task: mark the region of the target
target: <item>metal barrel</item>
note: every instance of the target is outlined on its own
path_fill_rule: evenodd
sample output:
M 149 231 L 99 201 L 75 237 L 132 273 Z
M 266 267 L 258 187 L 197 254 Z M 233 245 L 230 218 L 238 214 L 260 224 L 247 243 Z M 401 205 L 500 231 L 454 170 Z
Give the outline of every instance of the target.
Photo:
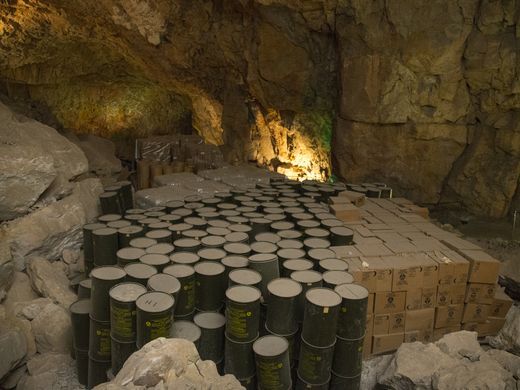
M 317 347 L 327 347 L 334 343 L 336 336 L 336 332 L 339 312 L 342 299 L 336 292 L 327 288 L 318 287 L 308 290 L 305 295 L 306 300 L 305 305 L 302 329 L 302 339 L 311 345 Z
M 147 284 L 148 290 L 153 291 L 159 291 L 167 293 L 171 295 L 175 298 L 175 302 L 177 303 L 177 299 L 181 288 L 181 284 L 179 280 L 175 277 L 169 274 L 163 273 L 159 273 L 149 278 Z
M 355 284 L 342 284 L 335 287 L 334 291 L 339 294 L 342 300 L 338 316 L 337 335 L 342 338 L 352 340 L 361 338 L 365 335 L 367 312 L 368 299 L 369 293 L 367 289 L 362 286 Z M 350 376 L 352 375 L 345 375 L 338 371 L 339 375 Z
M 122 209 L 119 196 L 117 192 L 113 191 L 109 191 L 101 194 L 99 196 L 100 203 L 103 214 L 122 214 Z
M 112 337 L 122 342 L 127 342 L 131 341 L 135 342 L 136 336 L 136 299 L 147 291 L 145 287 L 138 283 L 132 282 L 126 282 L 116 285 L 111 288 L 109 293 L 110 297 L 110 315 L 111 333 Z
M 199 229 L 206 229 L 207 225 L 207 221 L 199 217 L 188 217 L 186 218 L 185 218 L 184 222 L 189 224 L 193 226 L 194 228 Z
M 182 233 L 182 232 L 193 228 L 193 226 L 189 224 L 181 222 L 177 223 L 175 223 L 171 225 L 168 229 L 172 232 L 172 240 L 173 242 L 179 239 L 183 238 Z
M 78 299 L 90 299 L 91 295 L 91 291 L 92 281 L 90 278 L 83 280 L 79 282 L 78 289 Z
M 388 187 L 385 186 L 385 187 L 380 188 L 380 197 L 383 198 L 392 198 L 392 188 Z
M 199 241 L 204 237 L 208 235 L 208 233 L 204 230 L 191 228 L 193 229 L 186 230 L 182 232 L 182 237 L 185 238 L 190 238 L 195 239 Z
M 140 257 L 144 256 L 146 253 L 144 249 L 138 248 L 129 247 L 125 247 L 120 249 L 116 252 L 118 266 L 123 267 L 123 269 L 126 265 L 139 262 Z
M 275 336 L 284 337 L 288 341 L 289 345 L 289 354 L 291 367 L 294 367 L 298 359 L 299 355 L 300 335 L 301 335 L 299 330 L 291 334 L 281 335 L 283 334 L 277 334 L 273 332 L 266 328 L 267 333 L 265 334 L 270 334 Z
M 91 306 L 89 299 L 80 299 L 70 305 L 69 310 L 71 318 L 72 327 L 73 343 L 74 348 L 81 350 L 88 350 L 89 346 L 89 317 Z
M 120 219 L 120 220 L 109 222 L 107 223 L 107 227 L 116 229 L 118 230 L 122 228 L 132 226 L 131 222 L 127 220 L 123 219 Z
M 202 360 L 211 360 L 218 364 L 224 357 L 224 336 L 226 319 L 222 314 L 213 312 L 203 312 L 195 315 L 193 321 L 201 330 L 200 340 L 198 346 L 198 351 Z
M 131 240 L 130 240 L 129 244 L 131 247 L 138 248 L 146 250 L 149 247 L 158 243 L 157 242 L 156 240 L 144 237 L 139 237 Z
M 149 278 L 158 273 L 156 268 L 152 266 L 146 264 L 138 263 L 133 263 L 124 267 L 124 271 L 125 271 L 127 275 L 126 277 L 126 281 L 131 282 L 135 282 L 140 284 L 146 286 Z
M 145 232 L 145 237 L 149 238 L 154 239 L 159 243 L 172 243 L 172 234 L 170 230 L 164 229 L 156 229 L 148 231 L 146 234 Z
M 198 251 L 197 254 L 200 257 L 201 261 L 219 261 L 223 259 L 227 255 L 226 251 L 223 250 L 218 248 L 203 248 Z
M 333 363 L 332 368 L 336 374 L 345 377 L 354 377 L 361 374 L 364 337 L 352 340 L 337 337 L 337 339 L 334 351 Z
M 251 233 L 253 237 L 259 234 L 270 231 L 270 226 L 272 222 L 268 219 L 264 218 L 252 218 L 250 221 L 252 229 Z
M 279 278 L 280 274 L 278 256 L 274 254 L 256 254 L 249 256 L 249 268 L 253 269 L 257 271 L 261 274 L 262 278 L 259 289 L 260 288 L 263 296 L 266 297 L 268 293 L 267 290 L 267 285 L 270 281 L 274 279 Z
M 174 247 L 179 251 L 191 252 L 196 254 L 200 248 L 201 245 L 199 240 L 192 238 L 182 238 L 175 240 L 173 243 Z
M 171 213 L 173 210 L 177 209 L 182 208 L 185 206 L 185 202 L 180 200 L 171 200 L 173 201 L 168 201 L 166 204 L 166 209 L 167 213 Z
M 261 274 L 253 269 L 241 268 L 242 269 L 237 269 L 230 271 L 228 276 L 229 286 L 242 285 L 255 287 L 260 288 L 260 284 L 262 280 Z
M 98 385 L 102 383 L 107 382 L 107 371 L 111 369 L 112 364 L 111 360 L 100 360 L 89 357 L 88 360 L 88 371 L 87 388 L 92 389 Z
M 93 269 L 91 273 L 92 286 L 91 289 L 91 317 L 98 321 L 110 321 L 110 309 L 109 292 L 112 287 L 124 281 L 126 274 L 124 270 L 118 267 L 110 266 L 104 266 Z
M 103 223 L 106 224 L 106 223 L 122 219 L 122 217 L 120 214 L 116 213 L 117 214 L 105 214 L 98 216 L 97 220 L 99 223 Z
M 297 318 L 300 324 L 303 320 L 305 304 L 305 295 L 307 291 L 313 288 L 322 286 L 322 276 L 319 272 L 311 270 L 306 270 L 304 271 L 295 271 L 291 273 L 290 277 L 294 280 L 301 284 L 302 288 L 302 292 L 299 296 L 297 300 Z
M 139 349 L 149 342 L 159 337 L 169 337 L 173 321 L 174 298 L 169 294 L 161 292 L 147 292 L 139 297 L 136 302 L 137 313 L 136 317 L 137 331 L 137 338 L 136 344 Z
M 241 243 L 248 244 L 249 242 L 249 236 L 247 233 L 243 232 L 233 232 L 226 234 L 224 237 L 225 241 L 229 243 Z
M 229 243 L 224 245 L 223 249 L 230 255 L 234 255 L 247 256 L 251 253 L 251 248 L 248 244 L 240 243 Z
M 320 384 L 312 384 L 305 381 L 297 374 L 296 375 L 296 383 L 295 390 L 329 390 L 329 386 L 332 380 L 328 380 L 327 382 Z M 343 390 L 350 390 L 350 388 L 346 387 L 347 388 L 343 388 Z
M 135 341 L 130 341 L 124 342 L 117 339 L 111 336 L 111 361 L 112 373 L 115 377 L 121 369 L 126 361 L 137 349 Z
M 93 223 L 84 225 L 82 230 L 83 232 L 83 244 L 84 258 L 85 262 L 94 263 L 93 244 L 93 239 L 92 234 L 94 230 L 98 230 L 106 227 L 106 225 L 101 223 Z
M 322 228 L 316 227 L 318 228 L 311 228 L 305 229 L 304 234 L 305 238 L 322 238 L 327 239 L 330 235 L 330 231 Z
M 226 294 L 227 301 L 225 315 L 226 313 L 226 333 L 229 338 L 235 341 L 242 341 L 240 342 L 253 341 L 258 335 L 260 324 L 260 304 L 261 294 L 260 290 L 254 287 L 241 285 L 237 285 L 227 289 Z
M 193 321 L 194 316 L 198 313 L 196 311 L 195 308 L 192 312 L 184 315 L 176 315 L 174 311 L 174 320 L 178 320 Z
M 223 236 L 213 235 L 208 235 L 202 238 L 201 239 L 201 243 L 204 248 L 221 248 L 227 241 Z
M 120 181 L 116 183 L 117 185 L 121 186 L 121 189 L 120 194 L 122 201 L 122 207 L 123 211 L 125 211 L 133 208 L 133 200 L 132 183 L 129 181 Z
M 276 233 L 280 231 L 294 229 L 295 226 L 294 223 L 287 221 L 278 221 L 280 222 L 275 222 L 271 224 L 270 223 L 270 228 L 271 232 Z
M 114 265 L 117 264 L 117 260 L 116 253 L 119 248 L 117 230 L 110 228 L 103 228 L 92 231 L 94 266 Z
M 255 362 L 253 350 L 253 343 L 256 341 L 241 342 L 233 341 L 225 334 L 225 357 L 224 372 L 227 374 L 232 374 L 238 379 L 249 378 L 255 375 Z
M 320 385 L 328 382 L 330 379 L 334 353 L 335 341 L 330 345 L 323 347 L 309 345 L 302 336 L 301 341 L 297 373 L 300 379 L 310 384 Z
M 292 239 L 296 240 L 301 238 L 302 237 L 302 233 L 300 231 L 293 229 L 289 229 L 291 230 L 283 230 L 279 231 L 276 233 L 282 240 L 287 239 Z
M 144 236 L 144 230 L 142 226 L 130 225 L 132 226 L 125 227 L 118 229 L 118 242 L 119 248 L 129 247 L 131 242 L 134 238 L 138 238 Z
M 190 321 L 181 320 L 177 320 L 173 323 L 170 334 L 170 338 L 178 338 L 187 340 L 193 342 L 197 349 L 198 349 L 199 344 L 201 336 L 201 329 L 194 323 Z
M 156 244 L 151 246 L 147 248 L 146 248 L 145 252 L 148 254 L 158 254 L 165 255 L 169 256 L 174 250 L 175 249 L 173 245 L 168 243 L 158 243 Z
M 195 306 L 198 311 L 218 311 L 222 306 L 224 298 L 226 287 L 224 276 L 225 276 L 225 268 L 221 263 L 207 261 L 197 263 L 194 267 L 196 276 L 195 299 Z
M 255 375 L 251 376 L 252 377 L 242 379 L 238 379 L 242 387 L 243 387 L 247 390 L 257 390 L 256 376 Z
M 255 360 L 258 388 L 262 390 L 291 389 L 292 385 L 289 352 L 289 343 L 285 338 L 271 335 L 266 335 L 255 341 L 253 345 L 253 349 L 255 356 Z
M 282 277 L 289 277 L 295 271 L 299 271 L 312 270 L 313 266 L 313 262 L 307 259 L 291 259 L 285 260 L 282 264 Z
M 333 289 L 337 286 L 343 284 L 348 284 L 353 283 L 354 279 L 352 275 L 346 271 L 336 270 L 332 270 L 330 271 L 326 271 L 322 274 L 323 278 L 323 286 L 328 288 Z
M 247 268 L 249 262 L 246 256 L 226 256 L 220 261 L 225 267 L 225 279 L 228 280 L 229 274 L 232 270 L 238 269 Z
M 86 386 L 88 383 L 88 350 L 80 350 L 75 348 L 74 351 L 74 357 L 75 355 L 77 373 L 78 381 L 81 385 Z
M 342 226 L 330 227 L 330 241 L 332 246 L 336 246 L 353 245 L 353 240 L 354 232 L 350 229 L 346 227 Z
M 250 246 L 253 253 L 261 254 L 262 253 L 268 253 L 266 254 L 272 253 L 276 253 L 279 249 L 277 245 L 273 243 L 268 242 L 264 242 L 256 241 L 258 242 L 253 242 Z
M 200 257 L 195 253 L 183 251 L 177 251 L 170 255 L 170 261 L 175 264 L 181 264 L 190 265 L 194 266 L 200 259 Z
M 344 389 L 352 390 L 357 390 L 361 389 L 361 374 L 354 377 L 344 377 L 337 375 L 334 371 L 332 373 L 329 390 L 346 390 Z
M 173 264 L 164 268 L 163 272 L 176 278 L 180 283 L 180 288 L 176 298 L 174 313 L 176 319 L 180 317 L 190 315 L 195 309 L 195 271 L 192 266 L 184 264 Z
M 266 232 L 255 235 L 254 239 L 258 242 L 267 242 L 275 244 L 279 242 L 282 238 L 280 236 L 274 233 L 270 232 Z
M 143 219 L 148 218 L 143 214 L 138 213 L 132 214 L 128 214 L 128 211 L 126 215 L 125 213 L 124 219 L 130 221 L 133 227 L 134 226 L 140 226 L 139 221 Z
M 110 333 L 110 321 L 98 321 L 90 317 L 89 330 L 89 357 L 94 359 L 103 361 L 106 360 L 110 360 L 111 356 Z
M 304 240 L 304 247 L 306 251 L 308 251 L 312 249 L 325 249 L 330 248 L 331 245 L 329 240 L 321 238 L 308 238 Z
M 267 304 L 266 329 L 271 332 L 278 334 L 293 334 L 298 330 L 297 311 L 297 297 L 302 293 L 302 286 L 297 282 L 288 278 L 279 278 L 271 281 L 267 286 L 268 294 L 266 298 Z
M 292 239 L 282 239 L 275 245 L 277 245 L 279 249 L 301 249 L 303 248 L 303 244 L 300 240 Z
M 318 266 L 318 270 L 323 273 L 323 272 L 330 271 L 347 271 L 348 269 L 348 264 L 343 260 L 336 258 L 330 258 L 328 259 L 324 259 L 319 261 Z
M 146 264 L 152 266 L 158 270 L 158 272 L 162 272 L 162 271 L 166 266 L 170 264 L 170 257 L 166 255 L 156 254 L 146 254 L 142 256 L 141 256 L 139 260 L 141 264 Z
M 313 261 L 315 265 L 314 268 L 318 270 L 318 265 L 321 260 L 329 258 L 334 258 L 336 257 L 336 253 L 330 249 L 326 248 L 314 248 L 316 249 L 311 249 L 307 251 L 307 256 L 305 257 Z

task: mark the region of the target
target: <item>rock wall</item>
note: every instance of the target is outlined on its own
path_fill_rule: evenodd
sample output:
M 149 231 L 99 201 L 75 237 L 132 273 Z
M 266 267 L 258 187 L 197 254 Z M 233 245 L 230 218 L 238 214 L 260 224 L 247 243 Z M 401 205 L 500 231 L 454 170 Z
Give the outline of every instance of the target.
M 212 0 L 177 1 L 155 0 L 48 1 L 22 0 L 0 4 L 0 78 L 4 81 L 1 90 L 11 97 L 43 106 L 63 126 L 75 131 L 118 136 L 180 131 L 190 119 L 193 127 L 211 143 L 221 145 L 229 161 L 251 159 L 296 177 L 325 177 L 331 173 L 329 154 L 332 150 L 332 172 L 349 181 L 387 180 L 399 193 L 424 204 L 463 207 L 474 213 L 497 217 L 507 214 L 518 185 L 520 169 L 519 87 L 517 77 L 518 62 L 517 53 L 519 2 L 515 0 L 373 0 L 240 0 L 234 1 Z

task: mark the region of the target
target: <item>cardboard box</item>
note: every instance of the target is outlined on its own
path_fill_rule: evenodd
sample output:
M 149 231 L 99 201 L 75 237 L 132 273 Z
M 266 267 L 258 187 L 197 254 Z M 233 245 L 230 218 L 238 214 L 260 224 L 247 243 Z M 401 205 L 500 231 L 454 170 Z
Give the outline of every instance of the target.
M 352 204 L 334 204 L 330 205 L 330 209 L 331 213 L 335 215 L 339 219 L 343 221 L 357 221 L 361 220 L 361 214 L 359 208 Z
M 454 332 L 461 330 L 461 326 L 460 324 L 452 326 L 434 329 L 433 333 L 433 337 L 432 341 L 436 341 L 440 339 L 446 334 Z
M 427 288 L 423 288 L 422 291 L 421 308 L 433 308 L 438 305 L 437 304 L 437 287 L 431 287 Z
M 407 311 L 406 313 L 405 332 L 416 330 L 432 330 L 434 326 L 435 314 L 435 308 L 426 308 L 428 309 L 423 309 Z
M 489 316 L 486 322 L 488 334 L 486 335 L 495 335 L 501 330 L 505 323 L 506 319 L 504 318 Z
M 347 198 L 350 202 L 359 207 L 363 206 L 364 205 L 366 200 L 366 196 L 364 194 L 352 191 L 343 191 L 338 194 L 338 197 L 343 197 Z
M 367 307 L 367 312 L 368 314 L 372 314 L 374 310 L 375 293 L 369 293 Z
M 472 283 L 468 283 L 466 287 L 464 303 L 472 303 L 493 304 L 495 298 L 495 294 L 497 289 L 497 285 L 493 284 Z
M 392 269 L 379 257 L 362 257 L 358 258 L 353 258 L 345 259 L 349 265 L 349 273 L 351 273 L 356 283 L 360 284 L 369 290 L 369 292 L 390 291 L 392 283 Z
M 392 280 L 393 270 L 383 258 L 378 257 L 370 258 L 369 264 L 372 270 L 376 272 L 375 276 L 376 282 L 376 292 L 381 291 L 387 291 L 391 290 L 392 284 Z
M 421 288 L 431 288 L 436 287 L 439 283 L 438 268 L 438 264 L 430 257 L 424 253 L 418 253 L 413 256 L 421 267 L 422 277 L 422 281 Z
M 451 285 L 449 284 L 440 284 L 437 289 L 437 295 L 436 300 L 437 306 L 446 306 L 450 304 L 451 304 Z
M 338 196 L 334 197 L 329 197 L 328 200 L 329 204 L 350 204 L 352 203 L 349 198 L 342 196 Z
M 513 302 L 511 298 L 501 289 L 496 289 L 494 299 L 490 307 L 489 316 L 492 317 L 505 318 Z
M 461 323 L 474 322 L 485 322 L 488 317 L 489 312 L 490 308 L 490 305 L 473 303 L 466 303 L 464 306 L 464 311 Z
M 467 282 L 469 267 L 469 262 L 462 256 L 456 252 L 451 250 L 445 250 L 441 251 L 436 251 L 428 253 L 431 258 L 438 263 L 438 274 L 439 284 L 463 284 Z
M 417 342 L 415 341 L 424 342 L 432 342 L 433 340 L 433 329 L 430 329 L 426 330 L 417 330 L 409 331 L 405 332 L 404 341 L 405 342 Z
M 363 263 L 360 258 L 350 258 L 345 260 L 349 267 L 348 269 L 349 273 L 353 276 L 355 283 L 361 285 L 367 289 L 370 293 L 374 293 L 376 290 L 376 284 L 375 271 L 367 267 Z
M 411 289 L 407 291 L 406 292 L 406 301 L 405 306 L 406 310 L 416 310 L 422 308 L 422 291 L 424 291 L 420 288 L 414 288 L 416 289 Z
M 406 296 L 404 291 L 402 292 L 377 292 L 375 295 L 374 313 L 379 314 L 384 314 L 395 313 L 399 312 L 404 311 L 405 307 Z
M 419 288 L 422 286 L 422 273 L 420 264 L 414 261 L 412 257 L 408 256 L 390 256 L 384 258 L 385 261 L 393 266 L 392 291 L 407 291 L 408 289 Z
M 471 322 L 463 324 L 462 325 L 462 330 L 465 330 L 474 332 L 478 332 L 479 324 L 475 322 Z
M 450 303 L 453 304 L 460 304 L 464 303 L 464 301 L 466 294 L 466 284 L 452 284 L 454 285 L 450 285 Z
M 402 311 L 404 312 L 393 313 L 389 314 L 389 329 L 388 333 L 397 333 L 404 332 L 405 328 L 406 314 L 406 312 Z
M 363 359 L 367 358 L 371 355 L 372 351 L 372 347 L 373 325 L 373 314 L 372 316 L 371 314 L 367 316 L 367 326 L 365 335 L 363 343 Z
M 373 333 L 374 319 L 373 321 L 374 315 L 372 314 L 367 314 L 366 325 L 366 334 L 368 334 L 372 335 Z
M 482 250 L 461 250 L 460 252 L 468 259 L 470 266 L 468 281 L 475 283 L 480 283 L 495 284 L 498 279 L 499 270 L 500 266 L 500 262 Z
M 460 304 L 452 305 L 440 306 L 435 309 L 435 319 L 434 328 L 441 328 L 453 326 L 458 326 L 460 330 L 460 325 L 463 315 L 464 305 Z
M 373 334 L 388 334 L 389 332 L 390 320 L 390 314 L 376 314 L 374 315 L 373 324 Z
M 399 346 L 403 343 L 404 339 L 404 333 L 396 333 L 398 334 L 376 335 L 373 336 L 372 353 L 377 354 L 385 352 L 393 351 L 399 348 Z
M 381 242 L 378 238 L 374 237 L 370 237 L 364 239 L 362 243 L 356 245 L 356 249 L 357 249 L 361 252 L 363 256 L 371 257 L 382 256 L 389 256 L 393 255 L 393 252 Z

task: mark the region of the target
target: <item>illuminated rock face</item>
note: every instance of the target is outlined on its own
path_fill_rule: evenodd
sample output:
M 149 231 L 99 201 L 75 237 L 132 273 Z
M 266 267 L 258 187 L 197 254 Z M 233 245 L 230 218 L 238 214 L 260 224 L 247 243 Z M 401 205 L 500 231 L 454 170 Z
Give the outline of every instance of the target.
M 39 104 L 40 112 L 50 113 L 62 127 L 117 139 L 174 132 L 193 127 L 210 143 L 221 145 L 228 161 L 252 159 L 295 178 L 326 178 L 331 173 L 350 181 L 388 181 L 398 192 L 419 202 L 457 204 L 474 212 L 498 217 L 507 214 L 513 198 L 519 200 L 520 144 L 517 43 L 519 1 L 501 2 L 486 0 L 385 1 L 329 0 L 204 0 L 182 1 L 152 0 L 47 1 L 21 0 L 0 3 L 0 80 L 0 89 L 11 98 Z

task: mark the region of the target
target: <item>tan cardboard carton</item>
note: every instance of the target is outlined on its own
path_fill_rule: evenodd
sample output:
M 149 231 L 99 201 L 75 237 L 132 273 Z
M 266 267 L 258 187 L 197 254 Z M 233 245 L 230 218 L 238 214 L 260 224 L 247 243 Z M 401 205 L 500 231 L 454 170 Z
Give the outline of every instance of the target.
M 392 269 L 381 257 L 360 257 L 358 258 L 350 258 L 346 260 L 349 265 L 349 273 L 351 273 L 355 281 L 369 290 L 369 292 L 390 291 L 392 283 Z
M 422 291 L 424 291 L 420 288 L 413 288 L 415 289 L 410 289 L 406 291 L 406 301 L 405 306 L 406 310 L 413 310 L 420 309 L 422 306 Z
M 407 311 L 406 313 L 405 332 L 416 330 L 432 330 L 434 326 L 435 314 L 435 308 L 426 308 L 428 309 L 423 309 Z
M 480 283 L 495 284 L 497 281 L 499 272 L 500 262 L 482 250 L 468 250 L 459 251 L 469 260 L 470 264 L 469 276 L 468 281 L 475 283 Z
M 389 332 L 387 333 L 397 333 L 404 332 L 405 328 L 406 314 L 406 312 L 402 311 L 404 312 L 393 313 L 389 314 Z
M 388 334 L 389 332 L 390 320 L 390 314 L 376 314 L 374 315 L 373 324 L 373 334 Z
M 391 266 L 386 262 L 384 258 L 378 257 L 374 257 L 367 261 L 369 262 L 371 268 L 376 272 L 375 276 L 376 280 L 376 291 L 387 291 L 391 290 L 392 284 L 392 279 L 393 271 Z M 367 258 L 361 258 L 366 260 Z
M 375 297 L 374 312 L 377 314 L 381 314 L 394 313 L 404 311 L 405 305 L 406 296 L 404 291 L 400 292 L 376 292 Z
M 486 335 L 495 335 L 501 330 L 504 325 L 506 320 L 505 318 L 495 317 L 489 316 L 486 323 L 487 325 L 486 331 L 490 332 Z
M 376 237 L 369 237 L 364 239 L 362 243 L 356 244 L 356 248 L 361 252 L 363 256 L 369 257 L 384 256 L 390 256 L 394 253 L 387 247 Z
M 495 296 L 490 308 L 489 315 L 491 317 L 505 318 L 513 302 L 511 298 L 501 289 L 496 289 Z
M 331 204 L 330 207 L 331 213 L 335 215 L 339 219 L 346 222 L 351 221 L 357 221 L 361 220 L 361 214 L 359 208 L 352 204 Z
M 454 332 L 461 330 L 461 325 L 459 324 L 457 325 L 434 329 L 433 333 L 433 337 L 432 341 L 436 341 L 440 339 L 446 334 Z
M 454 284 L 450 286 L 450 300 L 451 304 L 460 304 L 464 303 L 464 301 L 466 293 L 466 284 Z
M 488 317 L 489 312 L 490 308 L 490 305 L 473 303 L 465 303 L 464 308 L 463 317 L 461 323 L 472 322 L 479 322 L 477 323 L 485 322 Z
M 363 343 L 363 358 L 365 359 L 371 355 L 372 351 L 373 321 L 373 314 L 372 316 L 371 314 L 367 316 L 367 326 L 365 335 Z
M 349 266 L 348 270 L 353 277 L 355 282 L 361 285 L 367 289 L 371 293 L 375 293 L 377 284 L 376 281 L 376 272 L 365 266 L 364 265 L 360 258 L 350 258 L 345 260 Z
M 373 336 L 372 353 L 375 354 L 392 351 L 396 350 L 403 343 L 404 339 L 404 333 L 396 333 L 398 334 L 376 335 Z
M 373 319 L 374 315 L 372 314 L 367 314 L 366 327 L 366 334 L 368 334 L 372 335 L 373 333 L 374 320 Z
M 367 307 L 367 313 L 372 314 L 374 310 L 375 293 L 369 293 Z
M 439 284 L 438 268 L 438 264 L 430 257 L 425 253 L 418 253 L 414 255 L 416 261 L 420 264 L 422 275 L 422 288 L 430 288 L 435 287 Z
M 460 329 L 474 332 L 478 332 L 479 324 L 476 322 L 468 322 L 470 323 L 466 323 L 462 324 L 462 328 Z
M 460 325 L 462 318 L 464 309 L 464 305 L 460 304 L 452 305 L 440 306 L 435 309 L 435 321 L 434 328 L 441 328 L 453 326 L 458 326 L 460 330 Z
M 422 288 L 422 293 L 421 308 L 434 308 L 437 304 L 437 287 L 431 287 L 427 288 Z
M 335 197 L 329 197 L 328 200 L 329 204 L 350 204 L 352 203 L 349 198 L 342 196 L 339 196 Z
M 364 194 L 352 191 L 343 191 L 338 194 L 339 197 L 344 197 L 346 198 L 355 205 L 359 207 L 363 206 L 365 203 L 366 197 Z
M 451 304 L 451 285 L 449 284 L 440 284 L 437 289 L 437 299 L 436 297 L 437 306 L 445 306 Z
M 430 252 L 429 255 L 432 259 L 438 263 L 439 267 L 438 274 L 439 284 L 462 284 L 467 282 L 469 267 L 469 262 L 462 256 L 456 252 L 451 250 L 445 250 L 441 251 Z
M 405 332 L 404 337 L 404 342 L 407 343 L 419 341 L 423 341 L 421 339 L 421 333 L 419 330 L 415 330 L 413 331 L 409 331 Z
M 392 291 L 407 291 L 408 289 L 419 288 L 422 286 L 422 276 L 421 267 L 411 256 L 391 256 L 385 258 L 385 261 L 393 265 Z
M 465 298 L 464 303 L 472 303 L 493 304 L 495 298 L 495 294 L 497 289 L 497 285 L 493 284 L 473 283 L 469 283 L 466 285 Z

